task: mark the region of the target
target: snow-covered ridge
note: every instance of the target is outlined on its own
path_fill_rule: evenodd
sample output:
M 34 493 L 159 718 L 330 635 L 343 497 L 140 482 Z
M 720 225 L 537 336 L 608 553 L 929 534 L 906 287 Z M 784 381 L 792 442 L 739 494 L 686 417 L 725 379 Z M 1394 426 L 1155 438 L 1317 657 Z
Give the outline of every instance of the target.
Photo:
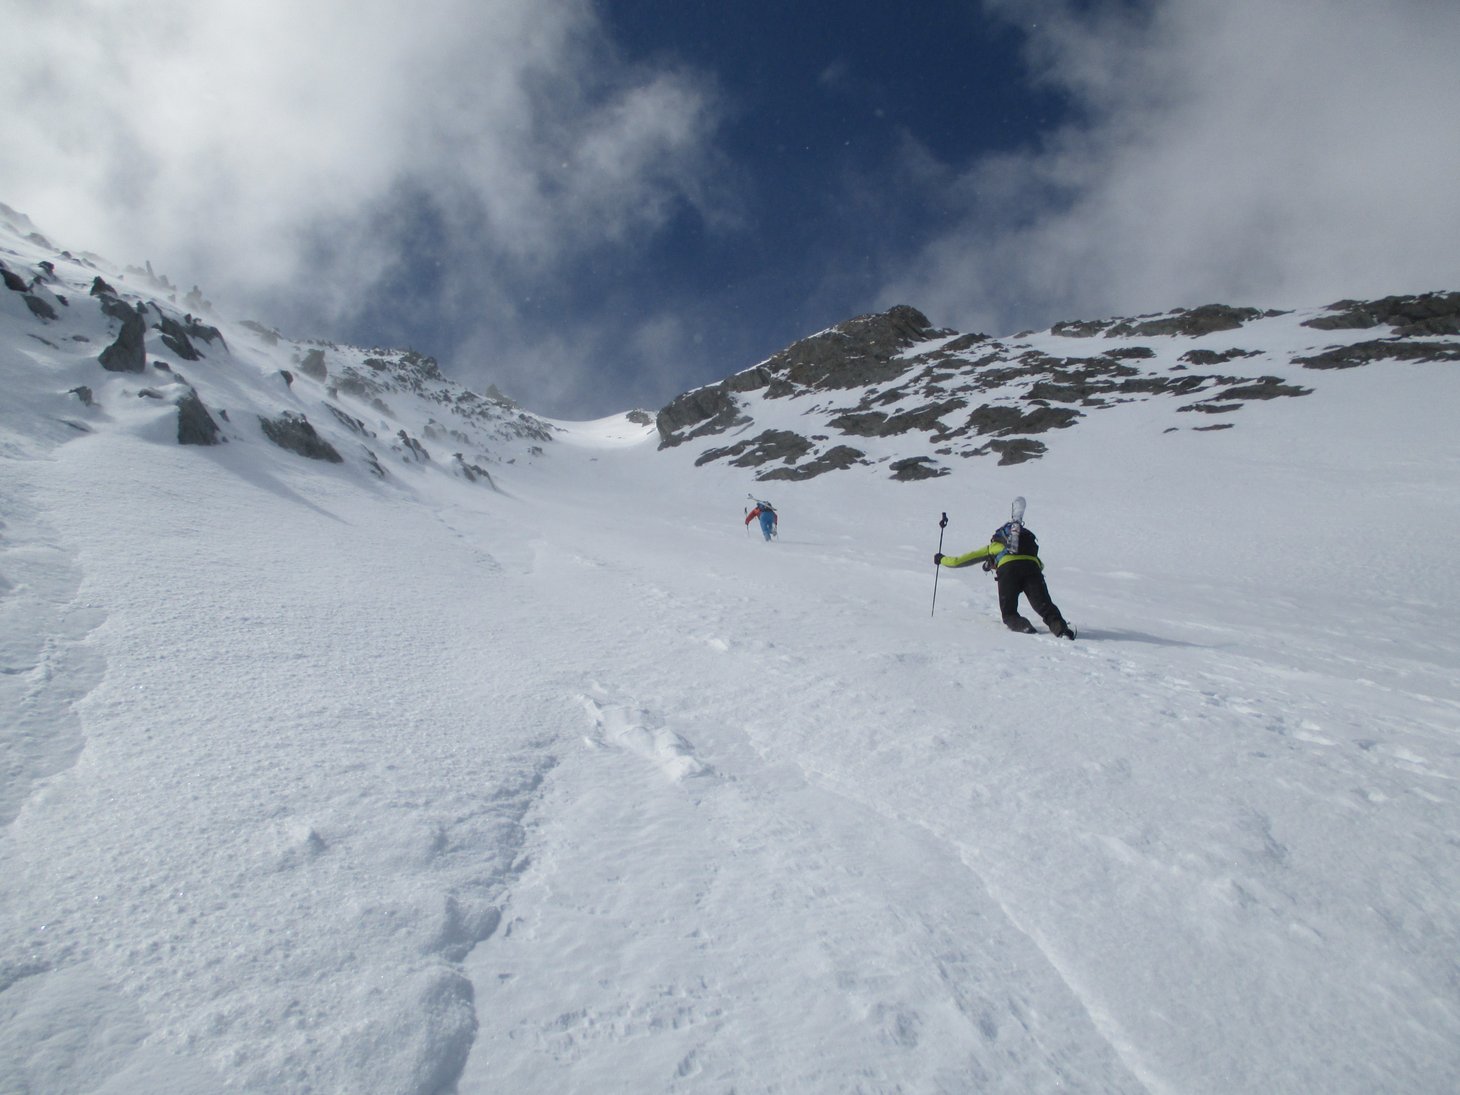
M 434 471 L 490 486 L 500 466 L 535 459 L 559 428 L 517 407 L 493 388 L 479 395 L 444 376 L 433 359 L 411 350 L 350 347 L 314 340 L 291 340 L 264 323 L 221 317 L 197 287 L 184 294 L 150 267 L 118 269 L 97 256 L 58 249 L 21 214 L 0 205 L 0 268 L 7 291 L 0 298 L 6 355 L 23 354 L 26 372 L 47 376 L 47 414 L 77 430 L 129 428 L 192 445 L 269 443 L 382 480 Z
M 1001 465 L 1035 459 L 1046 453 L 1051 431 L 1068 429 L 1097 411 L 1136 401 L 1159 400 L 1170 408 L 1157 429 L 1211 431 L 1232 429 L 1249 402 L 1309 395 L 1325 370 L 1396 361 L 1460 360 L 1460 292 L 1339 303 L 1296 313 L 1212 305 L 1135 318 L 1066 323 L 1005 338 L 933 329 L 924 315 L 907 306 L 854 319 L 805 339 L 746 371 L 681 396 L 659 412 L 658 423 L 662 447 L 686 446 L 698 464 L 719 461 L 754 470 L 760 480 L 801 480 L 856 466 L 879 468 L 890 478 L 903 481 L 946 475 L 965 458 L 995 457 Z

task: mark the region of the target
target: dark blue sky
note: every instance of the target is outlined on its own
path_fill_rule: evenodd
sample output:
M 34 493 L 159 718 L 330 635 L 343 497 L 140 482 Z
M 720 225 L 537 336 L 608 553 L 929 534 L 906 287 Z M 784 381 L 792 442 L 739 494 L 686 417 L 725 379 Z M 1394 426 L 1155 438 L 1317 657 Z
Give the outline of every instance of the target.
M 631 82 L 650 72 L 677 72 L 706 89 L 714 103 L 713 150 L 703 181 L 713 213 L 685 199 L 652 228 L 581 249 L 570 263 L 503 275 L 516 281 L 512 368 L 457 348 L 452 337 L 458 327 L 429 263 L 441 240 L 428 211 L 414 226 L 394 283 L 394 300 L 411 299 L 411 308 L 376 310 L 381 339 L 425 347 L 472 382 L 486 376 L 537 411 L 566 416 L 595 416 L 637 405 L 657 408 L 682 391 L 754 364 L 797 339 L 865 311 L 910 301 L 888 299 L 884 287 L 898 266 L 948 229 L 961 208 L 946 198 L 949 185 L 969 162 L 992 153 L 1028 149 L 1067 117 L 1066 101 L 1057 90 L 1033 87 L 1020 57 L 1024 33 L 966 0 L 925 0 L 913 14 L 866 0 L 831 5 L 770 3 L 762 0 L 717 4 L 608 0 L 598 5 L 603 35 L 597 48 L 613 53 L 618 79 Z M 534 337 L 568 332 L 585 363 L 580 372 L 558 360 L 534 366 Z M 674 316 L 677 328 L 653 349 L 661 359 L 647 367 L 634 332 L 663 313 Z M 572 386 L 557 390 L 536 374 L 552 368 L 573 375 Z
M 600 8 L 613 40 L 629 61 L 711 74 L 726 107 L 716 143 L 725 160 L 718 179 L 734 197 L 738 215 L 730 226 L 710 226 L 688 207 L 639 247 L 607 254 L 559 297 L 550 296 L 543 308 L 577 309 L 598 290 L 606 310 L 632 311 L 644 298 L 673 305 L 700 328 L 699 361 L 688 364 L 687 378 L 701 384 L 752 364 L 794 340 L 862 311 L 894 302 L 878 299 L 889 267 L 944 230 L 953 211 L 939 200 L 948 176 L 977 156 L 1027 147 L 1065 116 L 1060 95 L 1033 88 L 1020 60 L 1022 34 L 969 2 L 926 0 L 911 10 L 865 0 L 834 4 L 786 4 L 758 0 L 721 4 L 611 0 Z M 915 171 L 907 165 L 915 145 L 929 157 Z

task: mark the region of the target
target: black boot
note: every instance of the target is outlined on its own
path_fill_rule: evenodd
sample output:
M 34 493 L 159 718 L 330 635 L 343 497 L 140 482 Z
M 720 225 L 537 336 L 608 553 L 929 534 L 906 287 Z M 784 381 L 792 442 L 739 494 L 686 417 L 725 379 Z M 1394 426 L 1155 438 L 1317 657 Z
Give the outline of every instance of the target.
M 1031 634 L 1036 633 L 1036 628 L 1026 619 L 1020 615 L 1013 615 L 1015 616 L 1004 617 L 1004 622 L 1009 629 L 1019 633 Z

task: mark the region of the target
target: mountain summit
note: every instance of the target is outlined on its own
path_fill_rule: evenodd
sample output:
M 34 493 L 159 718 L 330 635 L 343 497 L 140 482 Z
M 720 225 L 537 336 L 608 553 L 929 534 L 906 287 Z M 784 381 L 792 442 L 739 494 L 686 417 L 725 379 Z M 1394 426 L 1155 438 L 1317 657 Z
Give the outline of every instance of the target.
M 696 444 L 697 463 L 720 461 L 755 470 L 759 480 L 798 480 L 857 465 L 884 465 L 892 479 L 907 480 L 945 475 L 962 459 L 993 456 L 1003 465 L 1035 459 L 1047 452 L 1046 434 L 1074 426 L 1090 414 L 1132 400 L 1161 399 L 1189 418 L 1170 429 L 1231 429 L 1247 402 L 1310 395 L 1315 371 L 1390 361 L 1450 361 L 1460 359 L 1460 292 L 1435 292 L 1368 302 L 1346 301 L 1296 314 L 1213 304 L 1138 318 L 1066 323 L 1006 339 L 934 329 L 924 315 L 907 305 L 853 319 L 796 343 L 752 368 L 680 396 L 660 411 L 656 422 L 662 447 Z

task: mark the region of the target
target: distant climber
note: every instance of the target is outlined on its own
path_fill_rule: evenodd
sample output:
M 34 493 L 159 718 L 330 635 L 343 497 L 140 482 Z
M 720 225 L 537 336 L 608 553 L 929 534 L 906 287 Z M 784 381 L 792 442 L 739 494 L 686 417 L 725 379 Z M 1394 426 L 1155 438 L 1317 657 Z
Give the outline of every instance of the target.
M 1037 629 L 1019 613 L 1019 596 L 1025 594 L 1031 608 L 1039 615 L 1052 634 L 1072 640 L 1077 636 L 1050 597 L 1042 571 L 1044 566 L 1038 556 L 1038 542 L 1032 530 L 1022 524 L 1024 501 L 1021 497 L 1015 501 L 1013 519 L 994 531 L 987 545 L 957 556 L 935 553 L 933 564 L 956 569 L 982 561 L 984 570 L 993 572 L 997 581 L 1000 611 L 1004 623 L 1013 631 L 1034 634 Z
M 752 521 L 758 518 L 764 538 L 767 542 L 778 535 L 778 515 L 771 503 L 761 500 L 755 500 L 755 507 L 749 511 L 745 518 L 745 525 L 748 527 Z

